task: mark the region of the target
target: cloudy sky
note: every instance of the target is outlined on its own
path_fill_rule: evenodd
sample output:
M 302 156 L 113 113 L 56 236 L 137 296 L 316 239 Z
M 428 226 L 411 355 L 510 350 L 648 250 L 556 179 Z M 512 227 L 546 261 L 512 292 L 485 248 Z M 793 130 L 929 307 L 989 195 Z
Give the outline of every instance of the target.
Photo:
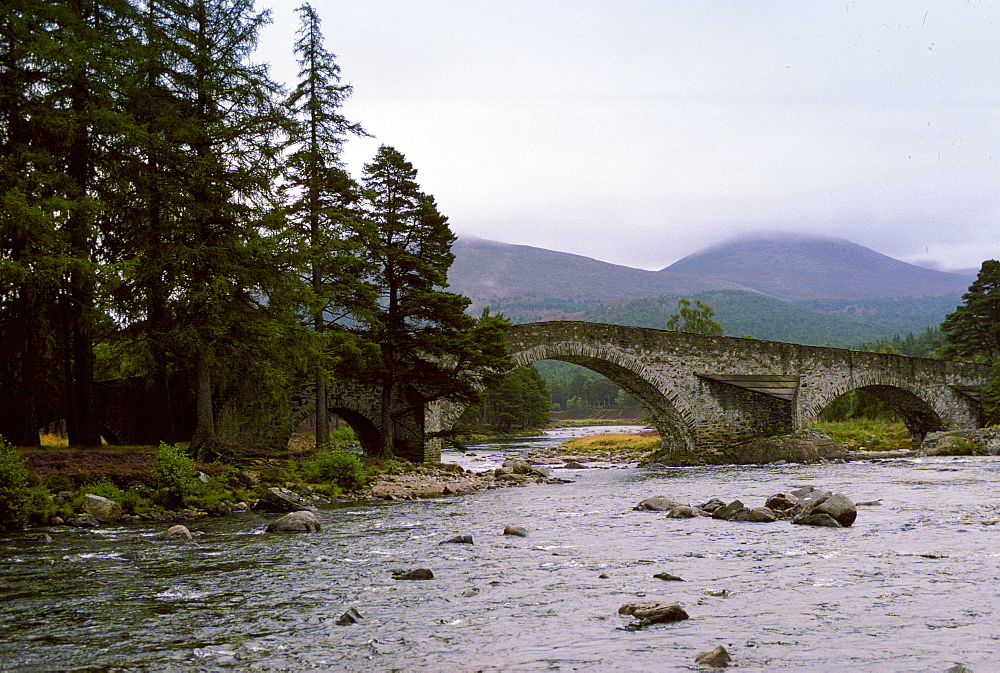
M 434 195 L 457 234 L 548 248 L 646 269 L 659 269 L 706 246 L 754 232 L 784 231 L 846 238 L 896 258 L 946 269 L 977 267 L 983 259 L 1000 257 L 1000 2 L 989 0 L 808 1 L 796 0 L 310 0 L 322 18 L 327 48 L 338 55 L 344 81 L 355 88 L 345 113 L 377 138 L 351 141 L 345 156 L 357 178 L 382 142 L 397 148 L 416 166 L 423 189 Z M 290 47 L 298 25 L 297 0 L 258 0 L 258 8 L 272 7 L 274 22 L 262 37 L 261 59 L 270 62 L 276 79 L 291 83 L 296 73 Z

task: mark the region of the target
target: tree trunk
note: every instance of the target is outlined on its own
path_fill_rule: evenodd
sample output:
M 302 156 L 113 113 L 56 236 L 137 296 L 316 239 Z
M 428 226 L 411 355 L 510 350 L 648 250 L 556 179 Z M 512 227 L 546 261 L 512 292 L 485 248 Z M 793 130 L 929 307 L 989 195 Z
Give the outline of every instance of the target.
M 216 435 L 212 399 L 212 384 L 210 366 L 203 352 L 199 352 L 196 367 L 196 423 L 190 447 L 197 460 L 204 462 L 211 460 L 216 448 Z

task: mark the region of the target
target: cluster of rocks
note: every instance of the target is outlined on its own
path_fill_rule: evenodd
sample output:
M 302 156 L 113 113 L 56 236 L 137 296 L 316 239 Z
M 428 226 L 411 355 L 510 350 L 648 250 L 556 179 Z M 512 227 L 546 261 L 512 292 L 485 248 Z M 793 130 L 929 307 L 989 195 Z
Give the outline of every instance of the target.
M 748 507 L 738 499 L 727 503 L 717 498 L 698 505 L 691 505 L 669 497 L 657 496 L 641 500 L 633 509 L 642 510 L 664 511 L 669 518 L 691 518 L 704 516 L 722 520 L 765 523 L 781 520 L 788 520 L 795 524 L 831 527 L 850 527 L 855 521 L 857 514 L 856 504 L 843 494 L 831 492 L 809 486 L 790 491 L 774 494 L 760 507 Z

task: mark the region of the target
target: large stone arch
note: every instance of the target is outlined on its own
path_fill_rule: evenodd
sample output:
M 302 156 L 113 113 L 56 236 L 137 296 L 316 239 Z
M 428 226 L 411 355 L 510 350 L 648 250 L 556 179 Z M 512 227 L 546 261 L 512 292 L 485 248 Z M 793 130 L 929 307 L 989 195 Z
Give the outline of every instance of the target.
M 899 414 L 911 434 L 914 446 L 918 446 L 928 432 L 943 430 L 947 428 L 947 410 L 940 408 L 936 397 L 923 388 L 903 379 L 884 372 L 860 372 L 855 375 L 852 381 L 825 391 L 823 395 L 813 400 L 800 411 L 803 419 L 815 419 L 823 409 L 839 397 L 855 390 L 861 390 L 872 393 Z
M 543 359 L 558 360 L 585 367 L 602 375 L 621 387 L 638 400 L 649 415 L 650 422 L 659 432 L 663 448 L 671 452 L 690 452 L 695 446 L 696 431 L 693 411 L 688 403 L 670 384 L 666 379 L 637 359 L 613 347 L 599 346 L 577 341 L 561 341 L 541 344 L 512 353 L 511 358 L 517 366 L 525 366 Z

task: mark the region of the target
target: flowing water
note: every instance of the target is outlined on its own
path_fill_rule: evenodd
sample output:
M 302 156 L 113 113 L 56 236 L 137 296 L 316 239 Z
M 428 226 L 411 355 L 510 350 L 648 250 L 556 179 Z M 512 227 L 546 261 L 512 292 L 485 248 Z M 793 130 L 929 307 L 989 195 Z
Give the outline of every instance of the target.
M 933 458 L 842 464 L 685 468 L 596 467 L 557 472 L 574 483 L 517 487 L 430 500 L 381 502 L 321 510 L 322 533 L 293 535 L 263 534 L 268 517 L 251 514 L 191 523 L 200 546 L 147 541 L 145 559 L 121 557 L 166 525 L 105 526 L 95 533 L 67 532 L 42 545 L 4 538 L 0 552 L 0 671 L 98 670 L 593 671 L 698 670 L 695 655 L 723 644 L 740 671 L 945 671 L 959 661 L 978 673 L 1000 667 L 1000 524 L 1000 464 L 997 458 Z M 879 506 L 861 506 L 855 526 L 847 529 L 666 518 L 663 513 L 631 510 L 645 496 L 666 495 L 698 503 L 716 497 L 757 506 L 773 493 L 808 484 L 844 493 L 856 501 L 882 501 Z M 692 618 L 628 632 L 618 606 L 642 600 L 680 601 Z M 446 455 L 444 459 L 478 470 L 490 468 L 504 457 L 565 439 L 551 436 L 536 440 L 472 448 L 475 455 Z M 392 569 L 431 568 L 434 580 L 394 581 Z M 339 626 L 336 619 L 353 606 L 363 616 L 356 624 Z M 527 538 L 501 535 L 507 523 L 528 528 Z M 438 544 L 457 535 L 473 535 L 474 544 Z M 660 571 L 679 575 L 683 583 L 654 579 Z

